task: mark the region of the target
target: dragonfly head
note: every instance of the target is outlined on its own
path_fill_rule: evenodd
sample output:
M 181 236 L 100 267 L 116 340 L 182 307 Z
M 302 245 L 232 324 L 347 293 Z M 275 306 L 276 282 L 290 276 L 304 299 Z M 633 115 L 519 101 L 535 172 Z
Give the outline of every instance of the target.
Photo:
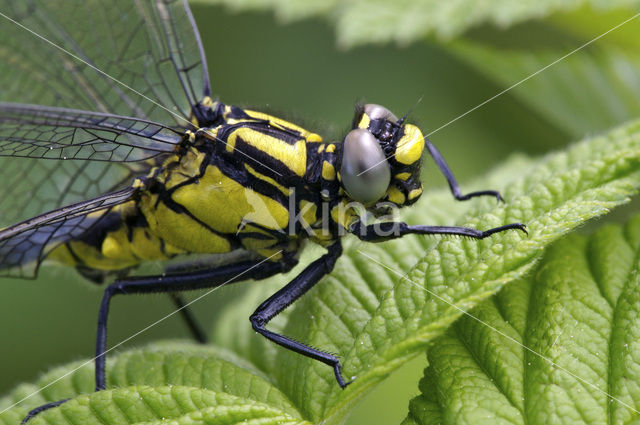
M 367 206 L 382 202 L 390 202 L 400 207 L 414 203 L 422 193 L 422 184 L 420 180 L 421 159 L 425 144 L 423 135 L 416 126 L 404 123 L 404 119 L 399 119 L 385 107 L 374 104 L 367 104 L 357 107 L 352 129 L 345 137 L 343 143 L 339 177 L 343 188 L 352 199 Z

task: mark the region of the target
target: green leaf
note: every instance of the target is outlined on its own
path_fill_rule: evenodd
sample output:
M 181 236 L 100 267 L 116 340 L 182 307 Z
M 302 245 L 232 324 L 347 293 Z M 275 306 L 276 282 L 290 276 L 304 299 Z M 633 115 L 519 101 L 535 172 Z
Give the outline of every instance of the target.
M 335 24 L 338 41 L 343 47 L 350 47 L 361 44 L 378 43 L 391 41 L 406 44 L 433 34 L 445 39 L 454 38 L 474 27 L 487 23 L 505 28 L 527 20 L 540 19 L 556 13 L 576 10 L 585 6 L 592 7 L 600 12 L 615 9 L 632 7 L 638 4 L 638 0 L 541 0 L 534 2 L 517 2 L 506 0 L 495 0 L 488 2 L 478 2 L 470 0 L 454 0 L 445 2 L 436 0 L 404 0 L 392 2 L 384 0 L 352 0 L 344 3 L 334 0 L 315 2 L 299 0 L 197 0 L 198 3 L 211 4 L 223 4 L 234 10 L 253 10 L 272 9 L 279 18 L 288 21 L 322 15 Z
M 429 365 L 420 384 L 421 395 L 411 401 L 409 415 L 403 424 L 521 424 L 542 423 L 607 424 L 636 423 L 640 417 L 640 265 L 640 215 L 624 226 L 607 225 L 590 236 L 571 235 L 550 248 L 534 273 L 510 286 L 463 317 L 432 345 L 428 352 Z
M 29 422 L 34 425 L 41 424 L 73 423 L 92 424 L 113 424 L 134 423 L 157 424 L 165 423 L 186 424 L 203 423 L 219 425 L 243 423 L 260 425 L 303 424 L 308 422 L 293 418 L 268 405 L 204 389 L 178 385 L 176 386 L 158 386 L 152 387 L 136 386 L 103 391 L 78 397 L 64 404 L 60 408 L 46 411 Z
M 628 199 L 638 184 L 640 138 L 638 122 L 614 131 L 606 137 L 596 138 L 577 145 L 565 153 L 556 154 L 539 161 L 528 161 L 518 157 L 475 187 L 505 187 L 506 205 L 497 205 L 491 200 L 453 204 L 447 192 L 432 192 L 404 217 L 411 223 L 451 224 L 453 220 L 483 229 L 518 220 L 528 224 L 530 235 L 525 237 L 515 232 L 505 233 L 484 241 L 414 237 L 378 245 L 351 242 L 333 274 L 292 307 L 290 314 L 273 328 L 315 346 L 343 355 L 346 376 L 357 378 L 344 392 L 337 388 L 329 368 L 276 347 L 242 328 L 231 328 L 228 323 L 242 323 L 259 302 L 283 282 L 275 279 L 252 288 L 242 302 L 232 305 L 218 321 L 212 336 L 220 343 L 231 347 L 259 365 L 313 422 L 333 417 L 337 423 L 353 402 L 397 367 L 418 353 L 462 313 L 458 308 L 467 309 L 494 293 L 505 284 L 526 272 L 548 244 L 589 218 L 603 213 Z M 420 260 L 409 274 L 410 281 L 400 279 L 395 273 L 373 261 L 371 257 L 394 270 L 404 273 L 413 262 Z M 464 220 L 455 220 L 461 210 L 471 211 Z
M 278 347 L 255 334 L 246 319 L 260 301 L 300 270 L 249 287 L 249 291 L 218 318 L 213 335 L 217 343 L 232 352 L 174 344 L 154 347 L 110 357 L 108 382 L 110 387 L 124 387 L 121 394 L 138 397 L 140 386 L 150 386 L 152 392 L 170 385 L 197 389 L 242 400 L 243 406 L 267 405 L 269 414 L 276 411 L 288 418 L 326 424 L 341 423 L 354 403 L 395 369 L 422 352 L 467 310 L 493 295 L 507 283 L 521 277 L 530 270 L 548 245 L 587 220 L 627 201 L 640 183 L 640 122 L 632 122 L 605 135 L 587 140 L 565 151 L 535 161 L 516 157 L 487 177 L 463 188 L 467 190 L 490 187 L 502 189 L 507 204 L 496 204 L 495 199 L 477 199 L 464 203 L 454 202 L 446 190 L 426 194 L 420 202 L 406 211 L 404 217 L 409 223 L 452 224 L 457 223 L 484 229 L 518 221 L 528 224 L 529 236 L 515 231 L 500 233 L 482 241 L 454 238 L 407 237 L 383 244 L 366 244 L 351 238 L 346 238 L 346 252 L 337 265 L 336 270 L 269 326 L 296 339 L 341 355 L 345 376 L 356 380 L 344 391 L 338 388 L 331 368 Z M 93 380 L 90 368 L 81 368 L 27 402 L 0 415 L 4 423 L 16 423 L 28 408 L 44 402 L 91 392 Z M 111 395 L 76 396 L 72 411 L 95 399 L 91 412 L 96 415 L 121 409 Z M 3 402 L 17 401 L 33 388 L 22 387 Z M 67 366 L 45 377 L 38 386 L 73 368 Z M 56 421 L 64 406 L 46 413 L 47 420 Z M 319 251 L 310 250 L 301 262 L 306 263 Z M 175 415 L 184 418 L 184 411 Z
M 138 386 L 146 386 L 155 389 L 168 386 L 209 391 L 205 394 L 223 397 L 224 405 L 229 399 L 252 415 L 256 406 L 262 406 L 270 412 L 268 417 L 277 412 L 277 416 L 286 417 L 296 423 L 300 420 L 300 414 L 285 395 L 271 385 L 266 377 L 253 366 L 230 351 L 210 346 L 204 346 L 176 341 L 151 344 L 142 350 L 138 349 L 124 352 L 109 359 L 107 367 L 109 387 L 124 387 L 136 392 Z M 52 370 L 41 378 L 33 385 L 24 385 L 17 388 L 11 395 L 0 400 L 0 410 L 28 397 L 23 403 L 0 416 L 0 423 L 18 423 L 31 408 L 50 402 L 93 392 L 94 385 L 93 362 L 77 362 L 70 365 Z M 56 423 L 56 414 L 43 416 L 51 423 Z M 106 407 L 107 399 L 99 397 L 94 399 Z M 125 391 L 118 396 L 126 398 L 129 393 Z M 36 390 L 46 386 L 45 390 L 33 394 Z M 79 405 L 86 405 L 87 401 L 83 398 Z M 184 412 L 174 418 L 179 421 Z M 146 394 L 153 394 L 153 391 L 144 390 Z M 175 417 L 167 414 L 157 416 Z M 198 397 L 205 397 L 195 391 Z M 135 423 L 137 420 L 123 423 Z
M 575 137 L 602 131 L 616 124 L 640 115 L 640 76 L 637 70 L 640 66 L 639 46 L 614 36 L 624 30 L 640 31 L 640 22 L 633 20 L 594 43 L 567 56 L 571 52 L 628 19 L 636 12 L 629 11 L 625 14 L 617 13 L 598 15 L 579 12 L 545 22 L 518 26 L 507 31 L 497 31 L 485 28 L 447 46 L 449 51 L 499 85 L 510 89 L 509 94 L 531 108 L 532 112 L 543 117 L 552 125 Z M 593 23 L 608 22 L 610 26 L 594 31 Z

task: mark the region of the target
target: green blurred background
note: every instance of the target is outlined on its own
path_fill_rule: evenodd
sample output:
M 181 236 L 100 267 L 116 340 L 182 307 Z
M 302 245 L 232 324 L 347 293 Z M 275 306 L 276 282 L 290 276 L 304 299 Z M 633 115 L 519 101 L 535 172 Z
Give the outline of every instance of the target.
M 266 110 L 297 122 L 330 138 L 339 138 L 350 125 L 355 102 L 364 101 L 386 105 L 399 116 L 412 109 L 411 119 L 428 134 L 635 13 L 635 9 L 593 10 L 587 7 L 566 12 L 556 11 L 540 20 L 524 20 L 504 30 L 483 22 L 467 30 L 458 39 L 445 39 L 429 36 L 400 46 L 390 43 L 340 49 L 330 19 L 310 18 L 282 25 L 271 11 L 231 12 L 220 6 L 197 3 L 192 6 L 207 52 L 214 93 L 224 102 Z M 462 183 L 487 170 L 515 152 L 538 156 L 638 115 L 640 94 L 638 24 L 635 20 L 616 32 L 442 129 L 431 135 Z M 37 280 L 3 280 L 0 286 L 0 366 L 0 395 L 22 381 L 32 381 L 52 366 L 93 355 L 96 314 L 102 288 L 84 282 L 73 271 L 45 266 Z M 417 381 L 427 360 L 420 358 L 405 366 L 372 393 L 355 409 L 348 424 L 398 424 L 405 416 L 409 398 L 417 393 Z M 166 296 L 116 298 L 110 318 L 110 342 L 120 341 L 167 314 L 173 308 Z M 222 289 L 194 307 L 205 324 L 215 320 L 219 306 L 230 304 L 243 290 L 243 284 Z M 124 346 L 129 347 L 159 339 L 186 337 L 186 330 L 180 321 L 172 318 L 148 330 Z M 428 160 L 424 186 L 443 187 L 445 181 Z M 627 217 L 635 207 L 630 207 L 619 214 Z M 248 321 L 228 326 L 250 326 Z

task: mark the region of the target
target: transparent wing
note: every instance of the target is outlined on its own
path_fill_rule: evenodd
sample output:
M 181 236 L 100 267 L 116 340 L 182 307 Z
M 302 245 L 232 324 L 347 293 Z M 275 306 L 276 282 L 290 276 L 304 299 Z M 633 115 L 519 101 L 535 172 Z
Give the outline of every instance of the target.
M 67 240 L 79 237 L 100 219 L 112 207 L 131 200 L 136 188 L 127 188 L 97 198 L 60 208 L 0 230 L 0 276 L 30 277 L 34 276 L 41 261 L 49 251 L 59 244 Z
M 191 106 L 210 93 L 206 63 L 199 36 L 186 1 L 180 0 L 0 0 L 0 10 L 6 17 L 0 18 L 0 101 L 27 103 L 94 111 L 134 117 L 167 124 L 172 123 L 188 127 Z
M 125 162 L 146 160 L 167 152 L 172 152 L 177 144 L 181 141 L 182 134 L 172 129 L 153 122 L 108 114 L 24 104 L 0 103 L 0 156 L 6 156 L 51 159 L 84 159 L 96 161 Z
M 15 158 L 6 158 L 0 173 L 3 182 L 0 186 L 0 225 L 8 225 L 45 211 L 110 191 L 115 187 L 129 185 L 134 175 L 146 172 L 158 156 L 174 150 L 176 144 L 180 142 L 182 135 L 173 129 L 148 121 L 108 114 L 23 104 L 0 103 L 0 156 L 10 156 Z M 47 161 L 22 160 L 16 157 L 47 159 Z M 116 168 L 102 162 L 117 162 Z
M 179 0 L 0 0 L 0 101 L 44 105 L 132 117 L 166 124 L 185 126 L 191 105 L 210 93 L 206 64 L 195 24 L 185 1 Z M 129 163 L 72 161 L 50 158 L 78 157 L 131 159 L 152 156 L 164 143 L 153 137 L 140 138 L 129 133 L 118 137 L 112 131 L 128 127 L 131 123 L 119 123 L 112 128 L 99 130 L 74 127 L 67 117 L 53 125 L 50 117 L 39 116 L 30 124 L 24 120 L 10 128 L 9 117 L 5 117 L 6 133 L 14 140 L 26 141 L 31 138 L 31 144 L 3 144 L 4 155 L 20 155 L 26 158 L 0 158 L 0 226 L 5 226 L 41 213 L 127 186 L 136 175 L 143 174 L 155 163 L 151 160 Z M 104 141 L 109 139 L 123 144 L 119 149 Z M 168 131 L 165 127 L 157 133 L 164 137 Z M 157 130 L 141 129 L 147 136 Z M 53 144 L 47 136 L 55 137 L 59 145 Z M 44 162 L 30 157 L 49 158 Z M 79 152 L 76 143 L 82 141 Z
M 7 226 L 48 211 L 86 199 L 99 194 L 107 193 L 113 189 L 129 186 L 135 176 L 145 174 L 149 166 L 145 163 L 128 163 L 126 167 L 106 162 L 51 160 L 43 160 L 24 158 L 3 158 L 0 162 L 0 227 Z

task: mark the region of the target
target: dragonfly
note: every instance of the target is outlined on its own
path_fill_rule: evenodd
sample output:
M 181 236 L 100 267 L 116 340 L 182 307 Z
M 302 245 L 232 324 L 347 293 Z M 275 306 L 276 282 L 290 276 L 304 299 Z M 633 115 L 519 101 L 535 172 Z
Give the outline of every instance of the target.
M 372 244 L 408 235 L 450 235 L 481 239 L 507 230 L 527 231 L 523 223 L 511 223 L 486 230 L 452 226 L 413 225 L 389 219 L 388 211 L 412 205 L 422 196 L 421 171 L 426 150 L 447 180 L 454 198 L 461 201 L 485 195 L 503 201 L 498 191 L 486 190 L 463 194 L 446 160 L 418 128 L 379 104 L 358 105 L 350 129 L 341 140 L 327 142 L 318 134 L 281 118 L 260 111 L 227 104 L 213 97 L 206 58 L 195 20 L 186 0 L 115 0 L 107 3 L 95 0 L 0 0 L 2 44 L 0 53 L 0 156 L 4 157 L 2 198 L 0 205 L 4 227 L 0 231 L 0 276 L 34 278 L 43 261 L 70 266 L 91 282 L 106 284 L 98 315 L 95 367 L 95 391 L 106 389 L 105 366 L 109 305 L 115 295 L 169 293 L 178 306 L 184 307 L 180 292 L 215 287 L 249 279 L 258 280 L 291 271 L 308 241 L 327 249 L 291 280 L 256 308 L 249 320 L 255 331 L 282 347 L 330 366 L 338 386 L 347 387 L 339 357 L 267 329 L 268 323 L 331 272 L 342 253 L 342 238 L 349 234 Z M 184 264 L 159 275 L 135 275 L 136 268 L 145 262 L 184 259 Z M 193 334 L 201 341 L 205 339 L 188 309 L 182 310 Z M 24 419 L 65 402 L 60 400 L 35 409 Z M 224 261 L 190 263 L 189 258 L 199 255 Z

